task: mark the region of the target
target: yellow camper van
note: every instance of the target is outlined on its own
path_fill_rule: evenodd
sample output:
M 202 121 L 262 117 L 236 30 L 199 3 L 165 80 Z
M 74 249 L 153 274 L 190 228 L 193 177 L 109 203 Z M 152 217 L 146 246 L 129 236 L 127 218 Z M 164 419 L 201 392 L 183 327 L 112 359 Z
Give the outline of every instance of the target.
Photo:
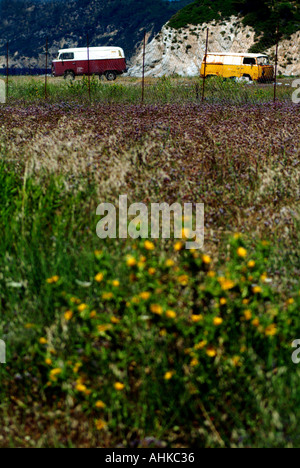
M 209 53 L 204 57 L 201 68 L 201 77 L 207 77 L 218 76 L 231 79 L 238 78 L 247 80 L 265 82 L 274 80 L 274 67 L 269 62 L 268 56 L 264 54 L 236 53 L 224 53 L 219 52 L 215 53 Z

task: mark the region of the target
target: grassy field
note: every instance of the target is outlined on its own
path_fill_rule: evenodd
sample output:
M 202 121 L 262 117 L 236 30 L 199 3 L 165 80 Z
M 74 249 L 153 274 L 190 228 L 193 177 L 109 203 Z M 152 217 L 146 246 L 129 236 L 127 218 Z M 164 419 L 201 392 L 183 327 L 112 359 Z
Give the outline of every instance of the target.
M 0 108 L 0 229 L 0 338 L 7 342 L 7 365 L 0 365 L 0 407 L 1 411 L 0 446 L 45 447 L 300 447 L 299 367 L 292 362 L 292 342 L 300 337 L 299 227 L 300 165 L 299 107 L 290 101 L 291 88 L 282 86 L 277 104 L 270 102 L 273 87 L 232 85 L 221 98 L 211 82 L 209 99 L 203 105 L 195 96 L 195 80 L 148 80 L 145 105 L 140 105 L 140 82 L 134 79 L 95 87 L 92 104 L 87 103 L 85 82 L 50 82 L 49 101 L 43 100 L 41 80 L 16 79 L 11 82 L 9 102 Z M 116 203 L 124 193 L 130 202 L 205 203 L 205 245 L 203 251 L 186 251 L 177 240 L 99 240 L 96 234 L 96 206 L 101 202 Z M 251 98 L 238 99 L 242 92 L 250 93 Z
M 173 77 L 151 78 L 146 77 L 145 82 L 145 102 L 149 104 L 177 103 L 198 103 L 202 97 L 202 78 L 187 78 Z M 271 102 L 274 96 L 273 84 L 250 84 L 236 83 L 213 78 L 207 80 L 205 96 L 208 102 L 254 103 Z M 142 79 L 131 77 L 118 77 L 115 82 L 107 82 L 103 76 L 100 81 L 95 75 L 91 80 L 91 102 L 121 103 L 136 104 L 141 102 L 141 93 Z M 48 102 L 56 103 L 59 99 L 65 102 L 88 102 L 89 98 L 87 77 L 79 77 L 73 81 L 49 77 L 47 89 Z M 43 77 L 11 77 L 9 83 L 9 92 L 10 100 L 20 104 L 39 101 L 45 97 L 45 85 Z M 277 92 L 279 101 L 290 100 L 294 90 L 291 86 L 294 79 L 280 77 Z

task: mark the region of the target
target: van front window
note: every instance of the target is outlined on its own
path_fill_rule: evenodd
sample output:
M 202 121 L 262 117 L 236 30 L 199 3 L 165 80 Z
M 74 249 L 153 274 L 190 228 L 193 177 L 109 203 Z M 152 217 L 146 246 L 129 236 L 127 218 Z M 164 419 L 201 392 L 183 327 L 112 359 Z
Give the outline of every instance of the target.
M 269 61 L 268 57 L 258 57 L 258 65 L 269 65 Z

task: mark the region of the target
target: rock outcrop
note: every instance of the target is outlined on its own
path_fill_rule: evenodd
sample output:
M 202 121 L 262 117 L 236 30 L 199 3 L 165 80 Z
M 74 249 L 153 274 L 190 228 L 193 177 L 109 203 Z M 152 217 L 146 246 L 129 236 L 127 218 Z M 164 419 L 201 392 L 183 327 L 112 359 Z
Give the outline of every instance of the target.
M 205 52 L 207 31 L 209 27 L 209 51 L 235 52 L 236 53 L 248 51 L 255 43 L 255 30 L 248 26 L 244 26 L 240 17 L 232 16 L 229 21 L 206 23 L 196 26 L 190 25 L 178 30 L 170 28 L 167 23 L 161 31 L 146 47 L 145 68 L 146 76 L 154 76 L 158 77 L 168 75 L 194 76 L 198 74 Z M 300 75 L 300 31 L 293 35 L 291 39 L 282 41 L 279 47 L 279 71 L 287 75 Z M 133 59 L 133 65 L 129 70 L 129 76 L 142 76 L 142 57 L 143 51 L 139 50 L 138 54 Z M 275 46 L 267 51 L 272 59 L 275 55 Z

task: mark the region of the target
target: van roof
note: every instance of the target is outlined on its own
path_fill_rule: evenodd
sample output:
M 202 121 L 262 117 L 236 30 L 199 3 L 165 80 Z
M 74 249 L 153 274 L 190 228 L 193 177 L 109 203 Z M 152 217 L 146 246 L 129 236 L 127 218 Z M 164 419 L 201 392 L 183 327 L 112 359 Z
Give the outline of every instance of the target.
M 119 47 L 89 47 L 89 50 L 92 51 L 103 51 L 101 52 L 108 51 L 114 51 L 118 50 L 123 51 L 123 49 Z M 77 52 L 85 52 L 87 51 L 87 47 L 83 48 L 75 48 L 61 49 L 60 48 L 59 53 L 68 52 L 66 53 Z
M 242 57 L 258 58 L 259 57 L 268 57 L 268 55 L 263 53 L 259 54 L 247 53 L 234 53 L 216 52 L 209 52 L 207 55 L 227 56 Z

